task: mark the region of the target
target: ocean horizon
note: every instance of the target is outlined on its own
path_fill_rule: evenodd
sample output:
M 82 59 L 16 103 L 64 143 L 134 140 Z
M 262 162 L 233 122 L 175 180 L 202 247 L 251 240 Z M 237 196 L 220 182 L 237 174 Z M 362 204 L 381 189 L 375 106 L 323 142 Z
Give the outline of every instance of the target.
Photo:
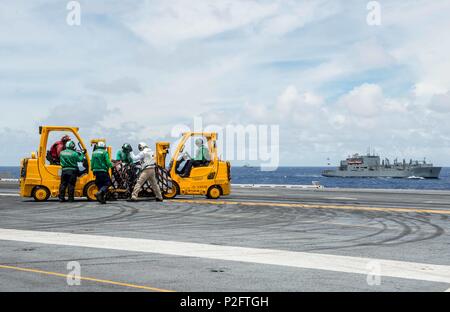
M 304 166 L 300 167 L 292 166 L 280 166 L 276 171 L 261 171 L 259 167 L 249 167 L 233 166 L 231 172 L 233 184 L 265 184 L 288 185 L 310 185 L 315 181 L 328 188 L 359 188 L 382 189 L 409 189 L 432 190 L 450 190 L 450 167 L 443 167 L 439 179 L 427 179 L 423 180 L 407 179 L 383 178 L 331 178 L 322 176 L 321 172 L 326 169 L 330 169 L 330 167 L 324 167 Z M 0 168 L 0 178 L 5 178 L 18 179 L 20 176 L 20 167 L 16 166 L 4 166 Z

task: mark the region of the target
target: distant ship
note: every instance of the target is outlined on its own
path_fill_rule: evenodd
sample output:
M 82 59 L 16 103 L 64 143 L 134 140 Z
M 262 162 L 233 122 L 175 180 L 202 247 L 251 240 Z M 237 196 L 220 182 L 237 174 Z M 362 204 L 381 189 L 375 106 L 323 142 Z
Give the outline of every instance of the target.
M 322 175 L 326 177 L 356 177 L 363 178 L 376 177 L 399 178 L 404 178 L 419 179 L 423 178 L 430 179 L 438 179 L 442 168 L 440 167 L 434 167 L 433 164 L 427 163 L 425 160 L 421 161 L 414 160 L 398 162 L 397 158 L 392 165 L 387 158 L 380 162 L 380 156 L 370 155 L 370 154 L 363 156 L 356 154 L 344 160 L 342 160 L 339 167 L 335 170 L 323 170 Z

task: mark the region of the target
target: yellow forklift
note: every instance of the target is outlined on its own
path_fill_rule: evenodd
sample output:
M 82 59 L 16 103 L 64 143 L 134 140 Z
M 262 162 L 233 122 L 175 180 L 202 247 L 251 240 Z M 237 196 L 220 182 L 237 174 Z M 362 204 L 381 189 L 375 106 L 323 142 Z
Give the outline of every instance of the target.
M 182 136 L 180 141 L 167 167 L 166 164 L 166 159 L 169 152 L 170 143 L 166 142 L 160 142 L 156 143 L 156 162 L 159 167 L 165 169 L 169 174 L 171 181 L 168 191 L 164 193 L 164 197 L 168 199 L 172 199 L 179 195 L 202 195 L 212 199 L 216 199 L 223 195 L 230 195 L 231 167 L 230 162 L 220 160 L 217 151 L 217 133 L 203 132 L 185 132 Z M 180 166 L 191 157 L 185 150 L 187 141 L 194 137 L 201 137 L 206 139 L 206 144 L 211 158 L 201 166 L 192 168 L 190 175 L 186 177 L 181 174 Z
M 95 178 L 90 168 L 90 159 L 83 141 L 78 132 L 80 128 L 63 126 L 43 126 L 39 127 L 40 141 L 38 153 L 33 152 L 30 158 L 25 158 L 21 160 L 20 187 L 20 195 L 23 197 L 31 197 L 40 202 L 47 201 L 50 197 L 55 198 L 59 196 L 59 191 L 61 172 L 61 166 L 56 162 L 51 161 L 47 147 L 50 134 L 55 133 L 68 133 L 71 137 L 73 141 L 78 141 L 78 151 L 86 154 L 86 159 L 82 165 L 84 171 L 77 181 L 75 192 L 75 197 L 85 197 L 91 200 L 96 200 L 95 194 L 98 192 L 95 182 Z M 90 143 L 96 143 L 105 139 L 96 139 Z
M 165 198 L 172 199 L 179 195 L 202 195 L 212 199 L 216 199 L 223 195 L 230 195 L 231 166 L 229 162 L 220 160 L 217 154 L 217 133 L 187 132 L 182 137 L 167 167 L 166 160 L 171 143 L 159 141 L 156 145 L 156 169 L 160 187 Z M 63 126 L 41 126 L 39 130 L 40 138 L 39 151 L 32 153 L 30 158 L 21 159 L 20 195 L 25 198 L 31 197 L 40 202 L 47 201 L 50 197 L 55 198 L 59 196 L 59 191 L 61 172 L 61 166 L 51 161 L 47 149 L 50 133 L 69 133 L 74 141 L 78 141 L 78 151 L 86 154 L 86 158 L 82 166 L 84 170 L 78 179 L 75 190 L 75 197 L 85 197 L 89 200 L 95 201 L 98 190 L 95 184 L 95 178 L 90 168 L 90 158 L 86 150 L 86 146 L 79 134 L 79 128 Z M 196 136 L 200 136 L 206 139 L 207 146 L 211 159 L 198 167 L 193 167 L 189 176 L 182 176 L 179 167 L 186 159 L 185 145 L 189 139 Z M 115 183 L 117 170 L 113 168 L 111 193 L 115 193 L 117 198 L 126 198 L 132 188 L 123 187 L 121 183 Z M 152 196 L 152 191 L 144 184 L 143 195 Z M 105 139 L 93 139 L 90 145 L 94 145 L 101 141 L 105 142 Z M 112 148 L 108 146 L 108 152 L 111 157 Z

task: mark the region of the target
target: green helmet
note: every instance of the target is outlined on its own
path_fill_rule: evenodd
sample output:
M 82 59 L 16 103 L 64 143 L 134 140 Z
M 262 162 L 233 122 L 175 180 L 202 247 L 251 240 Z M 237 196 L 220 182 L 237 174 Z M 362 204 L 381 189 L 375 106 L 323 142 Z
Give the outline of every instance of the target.
M 195 140 L 195 144 L 198 146 L 204 145 L 203 144 L 204 142 L 202 138 L 198 138 Z
M 125 152 L 129 152 L 128 153 L 133 151 L 132 146 L 130 144 L 126 143 L 122 146 L 122 150 Z
M 66 144 L 66 149 L 75 150 L 75 143 L 72 141 L 68 141 Z

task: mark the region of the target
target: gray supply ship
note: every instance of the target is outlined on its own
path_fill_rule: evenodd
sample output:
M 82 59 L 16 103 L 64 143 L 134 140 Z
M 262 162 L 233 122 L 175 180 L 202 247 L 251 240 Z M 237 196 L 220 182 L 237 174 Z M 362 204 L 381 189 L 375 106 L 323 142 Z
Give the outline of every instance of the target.
M 391 164 L 388 158 L 381 161 L 379 156 L 371 155 L 369 154 L 364 156 L 356 154 L 341 161 L 340 166 L 335 170 L 326 170 L 322 172 L 322 175 L 326 177 L 352 177 L 363 178 L 374 177 L 397 178 L 438 179 L 442 168 L 440 167 L 434 167 L 433 164 L 427 163 L 425 160 L 421 161 L 414 160 L 398 162 L 397 159 Z

